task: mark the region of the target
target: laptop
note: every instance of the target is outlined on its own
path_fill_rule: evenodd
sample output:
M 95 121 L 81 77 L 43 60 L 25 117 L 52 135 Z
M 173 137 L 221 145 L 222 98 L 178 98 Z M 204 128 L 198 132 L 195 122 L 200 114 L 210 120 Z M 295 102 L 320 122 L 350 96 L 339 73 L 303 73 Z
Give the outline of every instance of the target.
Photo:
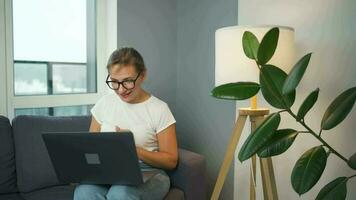
M 107 184 L 130 185 L 137 186 L 143 183 L 158 172 L 157 170 L 141 172 L 135 146 L 133 135 L 131 131 L 118 132 L 104 132 L 100 133 L 86 132 L 63 132 L 41 133 L 46 146 L 58 179 L 62 183 L 67 184 L 71 183 L 94 184 Z

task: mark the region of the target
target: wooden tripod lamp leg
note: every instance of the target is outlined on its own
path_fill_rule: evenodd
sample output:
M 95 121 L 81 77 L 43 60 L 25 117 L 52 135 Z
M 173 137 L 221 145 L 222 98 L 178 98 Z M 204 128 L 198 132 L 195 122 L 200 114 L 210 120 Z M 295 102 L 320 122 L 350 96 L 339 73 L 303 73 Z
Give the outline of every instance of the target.
M 252 159 L 251 165 L 252 165 L 250 169 L 250 187 L 249 185 L 250 189 L 250 200 L 256 200 L 256 156 L 252 156 L 251 161 Z
M 277 191 L 276 184 L 273 167 L 272 160 L 271 158 L 260 158 L 260 163 L 262 180 L 264 197 L 265 200 L 278 200 L 278 196 Z
M 278 197 L 276 184 L 273 167 L 272 159 L 270 158 L 260 158 L 260 166 L 262 179 L 262 183 L 264 198 L 264 200 L 278 200 Z M 253 123 L 251 119 L 252 125 L 252 126 L 256 126 L 254 128 L 262 123 L 264 119 L 264 117 L 255 117 L 254 121 Z
M 225 155 L 217 180 L 217 181 L 214 188 L 213 193 L 211 197 L 211 200 L 217 200 L 219 197 L 222 188 L 224 183 L 230 166 L 234 156 L 235 151 L 241 135 L 243 129 L 246 121 L 247 116 L 242 116 L 240 114 L 235 124 L 235 126 L 228 146 Z
M 250 169 L 250 194 L 249 199 L 252 200 L 256 200 L 256 155 L 255 155 L 250 159 L 252 160 L 251 165 L 252 165 Z M 258 117 L 254 116 L 250 116 L 251 128 L 251 134 L 256 130 L 257 126 L 256 119 Z

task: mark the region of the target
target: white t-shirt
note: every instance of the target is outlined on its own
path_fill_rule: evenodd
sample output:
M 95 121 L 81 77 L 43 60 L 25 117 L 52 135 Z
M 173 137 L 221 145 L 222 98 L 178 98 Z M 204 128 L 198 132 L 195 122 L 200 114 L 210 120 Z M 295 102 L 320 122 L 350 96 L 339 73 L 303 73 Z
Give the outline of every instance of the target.
M 121 100 L 119 96 L 115 93 L 109 93 L 100 98 L 91 110 L 91 113 L 101 126 L 101 132 L 110 132 L 115 131 L 115 126 L 117 126 L 121 129 L 129 129 L 134 135 L 135 144 L 149 151 L 158 151 L 158 145 L 157 134 L 172 124 L 176 122 L 167 104 L 161 100 L 151 95 L 150 98 L 141 103 L 133 104 L 127 103 Z

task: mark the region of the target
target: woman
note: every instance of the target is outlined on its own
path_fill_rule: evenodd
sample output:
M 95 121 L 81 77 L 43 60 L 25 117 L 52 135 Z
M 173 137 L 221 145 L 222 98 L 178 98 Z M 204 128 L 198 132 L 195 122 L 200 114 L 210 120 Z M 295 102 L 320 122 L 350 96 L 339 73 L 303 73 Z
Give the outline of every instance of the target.
M 139 186 L 113 185 L 80 185 L 76 187 L 74 194 L 74 200 L 100 200 L 159 199 L 163 199 L 170 187 L 170 182 L 169 178 L 163 169 L 170 170 L 175 168 L 177 164 L 178 156 L 175 126 L 175 120 L 167 104 L 146 91 L 141 86 L 147 76 L 147 72 L 145 66 L 142 56 L 133 48 L 123 48 L 113 52 L 109 59 L 107 66 L 108 72 L 106 83 L 114 92 L 113 92 L 102 97 L 91 110 L 92 115 L 92 119 L 90 127 L 90 132 L 100 132 L 124 129 L 128 129 L 132 131 L 134 136 L 136 147 L 141 169 L 146 170 L 158 170 L 159 172 L 143 184 Z

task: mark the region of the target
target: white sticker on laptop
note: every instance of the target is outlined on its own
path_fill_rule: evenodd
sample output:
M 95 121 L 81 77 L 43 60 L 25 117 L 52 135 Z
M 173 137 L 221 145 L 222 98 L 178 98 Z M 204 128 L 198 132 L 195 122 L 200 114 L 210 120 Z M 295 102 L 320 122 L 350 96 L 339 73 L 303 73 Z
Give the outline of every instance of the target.
M 99 157 L 99 155 L 97 154 L 93 154 L 85 153 L 85 156 L 87 164 L 101 164 Z

